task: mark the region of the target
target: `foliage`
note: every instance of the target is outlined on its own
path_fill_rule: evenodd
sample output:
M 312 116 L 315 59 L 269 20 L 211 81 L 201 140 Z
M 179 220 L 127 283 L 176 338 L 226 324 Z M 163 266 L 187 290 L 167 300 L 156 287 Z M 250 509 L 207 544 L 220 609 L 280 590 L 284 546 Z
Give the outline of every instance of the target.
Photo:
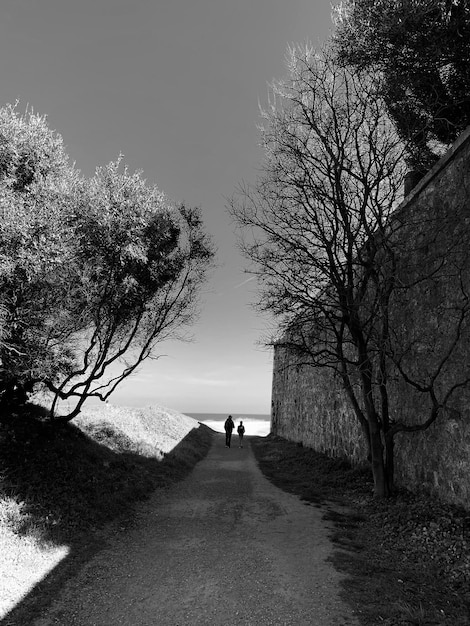
M 45 385 L 60 398 L 78 398 L 75 414 L 86 397 L 95 396 L 105 401 L 122 380 L 134 372 L 141 362 L 152 355 L 157 344 L 171 336 L 181 336 L 181 330 L 194 319 L 197 295 L 213 255 L 209 241 L 204 233 L 198 211 L 181 206 L 175 209 L 157 188 L 147 186 L 139 173 L 120 172 L 119 161 L 98 170 L 94 178 L 80 188 L 80 198 L 83 208 L 75 214 L 73 221 L 77 249 L 74 269 L 79 278 L 71 298 L 74 320 L 82 319 L 78 334 L 66 317 L 63 335 L 70 345 L 86 346 L 83 351 L 73 350 L 74 360 L 69 373 L 58 382 L 48 380 Z
M 67 355 L 59 343 L 55 355 L 46 343 L 48 335 L 60 313 L 60 304 L 67 294 L 68 285 L 64 278 L 64 268 L 69 267 L 73 259 L 73 234 L 67 225 L 74 206 L 74 189 L 78 179 L 77 173 L 68 164 L 61 137 L 47 127 L 45 118 L 30 112 L 18 116 L 13 106 L 0 109 L 0 202 L 2 218 L 0 224 L 0 307 L 1 311 L 0 392 L 3 397 L 10 397 L 15 390 L 27 388 L 30 381 L 46 377 L 53 378 L 60 375 L 67 366 Z
M 340 60 L 360 71 L 365 69 L 380 71 L 384 78 L 383 95 L 390 113 L 401 136 L 410 140 L 408 160 L 412 168 L 426 170 L 442 152 L 443 148 L 448 147 L 470 122 L 470 7 L 466 0 L 344 0 L 335 10 L 336 31 L 333 35 Z
M 97 170 L 91 180 L 82 177 L 68 164 L 60 136 L 48 128 L 45 119 L 30 112 L 20 117 L 12 106 L 0 110 L 1 167 L 0 194 L 3 218 L 0 228 L 1 339 L 0 356 L 1 361 L 0 394 L 3 402 L 16 402 L 38 385 L 54 393 L 53 414 L 58 399 L 73 398 L 76 402 L 68 418 L 77 415 L 84 400 L 92 394 L 105 400 L 123 379 L 131 374 L 142 361 L 152 356 L 157 343 L 171 336 L 179 336 L 195 315 L 198 292 L 213 254 L 197 210 L 173 206 L 157 188 L 147 185 L 140 172 L 132 173 L 121 167 L 121 159 Z

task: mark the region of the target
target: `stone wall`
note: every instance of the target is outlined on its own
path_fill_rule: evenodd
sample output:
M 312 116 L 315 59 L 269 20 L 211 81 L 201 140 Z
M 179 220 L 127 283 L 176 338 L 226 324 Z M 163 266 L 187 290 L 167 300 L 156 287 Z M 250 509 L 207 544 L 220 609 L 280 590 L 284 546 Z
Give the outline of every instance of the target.
M 470 291 L 470 129 L 466 130 L 451 149 L 417 185 L 393 215 L 400 227 L 396 235 L 399 248 L 399 272 L 404 284 L 413 283 L 415 278 L 420 278 L 414 286 L 397 292 L 393 306 L 393 327 L 408 350 L 403 361 L 415 379 L 430 377 L 455 338 L 457 347 L 439 372 L 438 392 L 443 396 L 450 387 L 463 381 L 470 366 L 470 325 L 466 323 L 460 326 L 458 320 Z M 347 457 L 354 463 L 362 462 L 366 455 L 361 432 L 340 383 L 331 370 L 298 365 L 295 358 L 285 348 L 277 347 L 274 354 L 272 405 L 272 432 L 334 456 Z M 470 391 L 463 387 L 456 390 L 447 409 L 429 429 L 423 432 L 398 434 L 396 438 L 396 483 L 412 489 L 424 489 L 434 492 L 441 498 L 470 508 Z M 391 416 L 411 424 L 423 422 L 431 406 L 426 395 L 415 391 L 397 375 L 391 390 Z

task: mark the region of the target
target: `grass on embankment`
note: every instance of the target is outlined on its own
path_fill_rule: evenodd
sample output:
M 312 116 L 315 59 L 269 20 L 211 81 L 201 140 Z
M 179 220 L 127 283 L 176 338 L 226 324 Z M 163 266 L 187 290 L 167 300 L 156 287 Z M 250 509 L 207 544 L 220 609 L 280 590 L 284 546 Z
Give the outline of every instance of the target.
M 285 490 L 296 494 L 308 504 L 324 505 L 326 511 L 325 518 L 335 521 L 336 527 L 333 539 L 337 548 L 332 560 L 336 568 L 347 575 L 344 581 L 344 598 L 353 608 L 361 626 L 462 626 L 470 624 L 470 518 L 467 512 L 445 504 L 425 495 L 400 492 L 393 498 L 385 500 L 374 499 L 369 468 L 353 468 L 344 460 L 333 459 L 292 442 L 271 435 L 265 438 L 252 438 L 252 447 L 261 470 L 275 484 Z
M 190 418 L 165 409 L 152 408 L 136 409 L 111 407 L 90 411 L 70 423 L 55 428 L 44 419 L 42 408 L 31 406 L 24 415 L 0 424 L 0 552 L 5 557 L 0 568 L 0 617 L 13 606 L 27 589 L 11 588 L 23 582 L 31 587 L 35 584 L 33 571 L 39 580 L 53 565 L 54 559 L 61 560 L 60 546 L 67 546 L 67 550 L 90 542 L 94 534 L 114 519 L 131 516 L 133 503 L 148 497 L 156 488 L 166 488 L 185 477 L 198 461 L 205 456 L 211 445 L 212 431 Z

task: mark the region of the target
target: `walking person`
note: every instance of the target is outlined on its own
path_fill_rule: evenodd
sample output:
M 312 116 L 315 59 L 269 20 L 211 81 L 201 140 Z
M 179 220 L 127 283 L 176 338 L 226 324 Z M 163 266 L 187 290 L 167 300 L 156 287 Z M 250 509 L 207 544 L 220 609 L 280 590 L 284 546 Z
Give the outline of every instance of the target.
M 230 448 L 232 432 L 235 426 L 231 415 L 229 415 L 225 422 L 224 427 L 226 435 L 226 447 Z
M 240 421 L 240 423 L 238 427 L 237 426 L 237 430 L 239 437 L 239 447 L 242 448 L 243 448 L 243 439 L 245 431 L 245 428 L 243 424 L 243 421 Z

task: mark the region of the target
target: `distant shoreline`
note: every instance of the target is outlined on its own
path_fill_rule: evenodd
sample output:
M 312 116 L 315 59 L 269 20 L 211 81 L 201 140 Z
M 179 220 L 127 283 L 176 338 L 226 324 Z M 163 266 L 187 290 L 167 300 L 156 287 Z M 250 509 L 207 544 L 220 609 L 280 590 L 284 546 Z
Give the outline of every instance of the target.
M 238 421 L 243 421 L 245 426 L 245 434 L 249 436 L 267 436 L 270 431 L 271 416 L 267 414 L 244 414 L 230 413 L 237 426 Z M 229 413 L 224 414 L 218 413 L 183 413 L 186 415 L 208 426 L 218 432 L 223 432 L 223 425 Z
M 206 419 L 217 420 L 225 421 L 229 414 L 232 415 L 233 419 L 253 419 L 265 421 L 270 421 L 271 417 L 269 414 L 260 414 L 238 413 L 233 412 L 221 413 L 188 412 L 183 412 L 183 414 L 200 420 L 201 418 Z

